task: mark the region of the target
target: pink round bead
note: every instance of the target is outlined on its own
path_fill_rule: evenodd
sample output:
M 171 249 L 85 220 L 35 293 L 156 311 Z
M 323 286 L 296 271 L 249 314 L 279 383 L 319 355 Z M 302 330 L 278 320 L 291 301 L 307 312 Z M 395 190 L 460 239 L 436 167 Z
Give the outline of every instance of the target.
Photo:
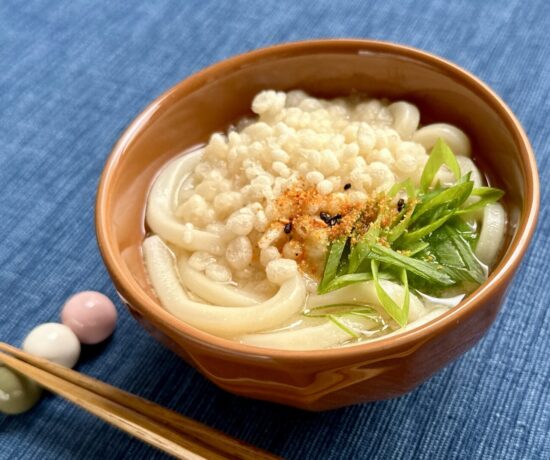
M 74 295 L 68 299 L 63 308 L 61 314 L 62 322 L 72 330 L 83 344 L 96 344 L 103 341 L 111 335 L 115 329 L 117 317 L 116 309 L 112 301 L 106 296 L 101 293 L 93 291 L 84 291 Z

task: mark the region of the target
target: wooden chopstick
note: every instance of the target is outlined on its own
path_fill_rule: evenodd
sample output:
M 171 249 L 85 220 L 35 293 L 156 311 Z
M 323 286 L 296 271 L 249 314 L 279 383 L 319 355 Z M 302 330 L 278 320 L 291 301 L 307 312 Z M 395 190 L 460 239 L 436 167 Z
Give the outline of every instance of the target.
M 0 352 L 0 359 L 4 364 L 34 380 L 39 384 L 81 407 L 108 423 L 178 458 L 193 460 L 204 460 L 211 452 L 183 438 L 179 439 L 167 428 L 125 407 L 110 401 L 94 393 L 75 385 L 45 371 L 37 368 L 14 357 Z
M 147 400 L 46 360 L 33 356 L 7 344 L 0 342 L 0 349 L 12 356 L 0 352 L 0 361 L 39 383 L 48 389 L 89 411 L 103 420 L 140 439 L 178 458 L 193 459 L 219 459 L 234 458 L 246 460 L 259 459 L 274 459 L 279 458 L 269 453 L 237 440 L 207 426 L 169 410 Z

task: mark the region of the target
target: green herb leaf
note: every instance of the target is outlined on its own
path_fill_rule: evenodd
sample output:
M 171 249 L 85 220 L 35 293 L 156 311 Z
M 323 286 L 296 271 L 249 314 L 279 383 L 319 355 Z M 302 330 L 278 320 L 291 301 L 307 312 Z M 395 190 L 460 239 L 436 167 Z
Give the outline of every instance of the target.
M 442 190 L 440 192 L 426 200 L 423 200 L 421 204 L 417 206 L 411 220 L 411 224 L 419 220 L 420 217 L 429 217 L 434 214 L 434 211 L 443 207 L 446 210 L 454 211 L 467 200 L 473 189 L 474 183 L 471 181 L 467 181 Z
M 397 240 L 405 231 L 409 226 L 411 222 L 411 218 L 413 214 L 417 204 L 413 202 L 412 204 L 408 205 L 408 209 L 406 210 L 405 214 L 402 219 L 398 224 L 393 227 L 388 235 L 388 241 L 391 243 Z
M 460 216 L 482 208 L 502 198 L 504 191 L 491 187 L 474 187 L 470 172 L 461 176 L 459 164 L 450 148 L 442 139 L 438 139 L 423 170 L 419 189 L 415 188 L 411 178 L 395 184 L 388 192 L 378 217 L 363 235 L 353 235 L 333 241 L 329 248 L 323 275 L 317 292 L 321 294 L 336 290 L 355 283 L 374 281 L 378 299 L 389 316 L 402 326 L 407 322 L 411 288 L 433 293 L 440 294 L 447 288 L 461 283 L 465 286 L 482 283 L 487 278 L 487 269 L 476 257 L 473 250 L 479 235 L 475 227 L 468 225 Z M 358 316 L 372 319 L 372 313 L 366 305 L 345 304 L 323 306 L 324 310 L 310 312 L 309 315 L 326 317 L 355 338 L 355 331 L 351 331 L 338 317 L 345 314 Z M 404 291 L 403 306 L 399 306 L 383 288 L 380 282 L 382 278 L 402 283 Z M 448 188 L 433 183 L 438 172 L 443 165 L 447 166 L 455 176 L 457 182 Z M 411 198 L 400 212 L 385 213 L 386 207 L 395 196 L 404 192 Z M 469 197 L 479 197 L 476 202 Z M 352 244 L 356 237 L 359 241 Z
M 367 304 L 347 303 L 338 303 L 334 304 L 329 304 L 316 307 L 310 309 L 302 315 L 309 317 L 325 317 L 329 314 L 337 315 L 344 315 L 359 312 L 364 315 L 368 314 L 372 316 L 373 319 L 381 319 L 380 315 L 375 308 Z
M 403 234 L 398 241 L 398 246 L 401 247 L 405 245 L 408 245 L 419 240 L 432 233 L 448 221 L 456 213 L 455 209 L 427 225 L 413 231 Z
M 459 210 L 456 214 L 464 214 L 480 209 L 484 208 L 487 204 L 491 203 L 496 202 L 502 198 L 504 194 L 504 191 L 497 188 L 489 187 L 479 187 L 472 190 L 471 196 L 476 196 L 481 198 L 474 203 L 466 207 Z
M 409 300 L 407 293 L 405 295 L 404 304 L 402 308 L 398 306 L 396 302 L 388 295 L 379 282 L 378 274 L 379 262 L 372 260 L 371 263 L 371 270 L 373 275 L 377 296 L 384 309 L 388 314 L 392 318 L 402 327 L 406 325 L 408 320 Z
M 354 338 L 358 338 L 361 336 L 360 335 L 356 333 L 356 332 L 349 328 L 335 317 L 336 316 L 328 314 L 327 317 L 330 321 L 334 323 L 335 325 Z
M 330 304 L 312 308 L 309 310 L 302 313 L 304 316 L 314 318 L 326 318 L 328 319 L 351 336 L 355 338 L 361 337 L 360 334 L 348 327 L 339 319 L 345 316 L 354 316 L 370 320 L 376 324 L 380 329 L 385 326 L 385 321 L 378 311 L 373 307 L 367 304 L 345 303 L 339 304 Z M 371 332 L 377 332 L 376 330 Z
M 323 294 L 325 288 L 336 276 L 347 241 L 347 238 L 343 237 L 333 241 L 330 245 L 325 263 L 324 272 L 318 287 L 318 293 Z
M 472 248 L 473 249 L 475 248 L 475 244 L 479 236 L 478 232 L 476 230 L 476 226 L 469 223 L 466 220 L 459 216 L 453 216 L 447 224 L 453 227 L 458 233 L 461 237 L 465 239 Z M 431 244 L 432 237 L 429 238 Z M 438 231 L 434 235 L 439 233 Z
M 493 187 L 483 186 L 475 188 L 472 192 L 472 196 L 478 196 L 482 197 L 489 196 L 494 196 L 498 197 L 497 200 L 501 198 L 505 193 L 503 190 Z
M 367 256 L 370 251 L 370 247 L 375 244 L 380 234 L 380 227 L 377 221 L 370 225 L 370 227 L 361 240 L 354 245 L 350 252 L 348 272 L 351 273 L 355 273 Z
M 379 245 L 374 245 L 368 258 L 404 269 L 426 280 L 433 283 L 444 286 L 449 286 L 456 284 L 451 277 L 438 265 L 410 257 L 405 256 L 389 248 Z
M 325 293 L 333 291 L 355 283 L 363 282 L 372 280 L 372 274 L 368 272 L 363 273 L 355 273 L 342 275 L 335 278 L 324 288 L 323 293 Z
M 465 269 L 474 280 L 479 284 L 483 283 L 487 277 L 487 272 L 486 268 L 476 257 L 471 247 L 451 225 L 447 225 L 442 230 L 454 246 L 463 262 Z
M 398 193 L 403 190 L 405 191 L 408 197 L 412 198 L 416 196 L 416 188 L 412 182 L 411 178 L 407 178 L 407 179 L 401 182 L 397 183 L 392 186 L 388 192 L 388 196 L 393 197 Z
M 471 234 L 461 232 L 460 227 L 464 225 L 459 218 L 455 218 L 452 222 L 450 222 L 436 232 L 429 238 L 430 248 L 430 252 L 445 269 L 450 276 L 457 281 L 470 281 L 480 284 L 486 279 L 487 273 L 486 268 L 475 256 L 467 238 L 471 238 Z
M 323 293 L 327 293 L 332 291 L 337 290 L 349 285 L 373 280 L 372 273 L 366 271 L 362 272 L 342 275 L 335 278 L 327 285 L 323 291 Z M 382 279 L 393 279 L 395 278 L 392 274 L 384 272 L 380 272 L 378 276 Z
M 460 167 L 450 147 L 440 137 L 432 149 L 428 160 L 423 170 L 420 182 L 421 190 L 425 192 L 429 189 L 437 173 L 442 165 L 446 165 L 453 173 L 457 180 L 461 177 Z
M 347 238 L 346 241 L 343 252 L 342 252 L 339 264 L 338 265 L 336 276 L 339 276 L 347 273 L 348 272 L 349 264 L 349 258 L 351 247 L 351 243 L 350 238 Z
M 405 252 L 406 250 L 406 255 L 410 257 L 411 257 L 423 251 L 429 247 L 431 245 L 427 242 L 423 241 L 416 241 L 411 243 L 400 248 L 401 250 Z
M 448 225 L 451 225 L 470 245 L 474 249 L 479 235 L 475 227 L 468 223 L 460 216 L 456 216 L 449 220 Z
M 440 264 L 446 267 L 465 268 L 465 265 L 453 242 L 447 238 L 446 232 L 441 229 L 429 237 L 429 254 L 433 256 L 438 262 Z
M 377 313 L 377 315 L 374 315 L 365 310 L 366 311 L 359 309 L 355 310 L 352 310 L 344 314 L 346 315 L 353 316 L 357 316 L 362 318 L 369 319 L 378 323 L 383 324 L 384 322 L 381 316 Z

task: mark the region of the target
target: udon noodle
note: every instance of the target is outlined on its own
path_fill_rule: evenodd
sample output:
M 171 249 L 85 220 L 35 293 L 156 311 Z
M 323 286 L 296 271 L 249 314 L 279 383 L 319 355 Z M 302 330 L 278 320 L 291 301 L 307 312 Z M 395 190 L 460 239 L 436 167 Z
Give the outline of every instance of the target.
M 244 119 L 225 134 L 215 132 L 205 147 L 175 158 L 160 172 L 149 193 L 145 219 L 150 232 L 143 243 L 143 254 L 150 281 L 164 309 L 199 330 L 254 346 L 307 350 L 355 344 L 408 330 L 445 312 L 483 281 L 499 254 L 505 234 L 506 215 L 497 190 L 486 186 L 485 177 L 471 159 L 471 145 L 466 134 L 453 125 L 438 123 L 420 127 L 420 111 L 410 103 L 352 97 L 330 100 L 315 99 L 300 91 L 283 92 L 263 91 L 256 96 L 251 107 L 257 117 Z M 448 238 L 440 237 L 445 230 L 450 236 L 457 260 L 449 258 Z

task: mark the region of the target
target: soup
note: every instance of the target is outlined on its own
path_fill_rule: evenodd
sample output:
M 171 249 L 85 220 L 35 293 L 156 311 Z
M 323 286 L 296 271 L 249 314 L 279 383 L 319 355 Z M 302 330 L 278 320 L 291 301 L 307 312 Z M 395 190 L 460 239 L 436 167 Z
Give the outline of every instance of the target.
M 224 133 L 214 133 L 205 147 L 179 156 L 164 167 L 151 188 L 146 211 L 146 223 L 151 231 L 142 244 L 145 264 L 152 285 L 162 305 L 175 316 L 201 330 L 252 345 L 273 348 L 303 350 L 352 345 L 407 330 L 441 315 L 484 281 L 497 258 L 505 234 L 506 212 L 499 202 L 503 192 L 487 185 L 484 176 L 472 160 L 470 140 L 459 128 L 442 122 L 420 127 L 420 112 L 409 102 L 369 99 L 359 95 L 330 100 L 315 99 L 300 91 L 283 92 L 263 91 L 254 98 L 251 110 L 258 116 L 244 119 Z

